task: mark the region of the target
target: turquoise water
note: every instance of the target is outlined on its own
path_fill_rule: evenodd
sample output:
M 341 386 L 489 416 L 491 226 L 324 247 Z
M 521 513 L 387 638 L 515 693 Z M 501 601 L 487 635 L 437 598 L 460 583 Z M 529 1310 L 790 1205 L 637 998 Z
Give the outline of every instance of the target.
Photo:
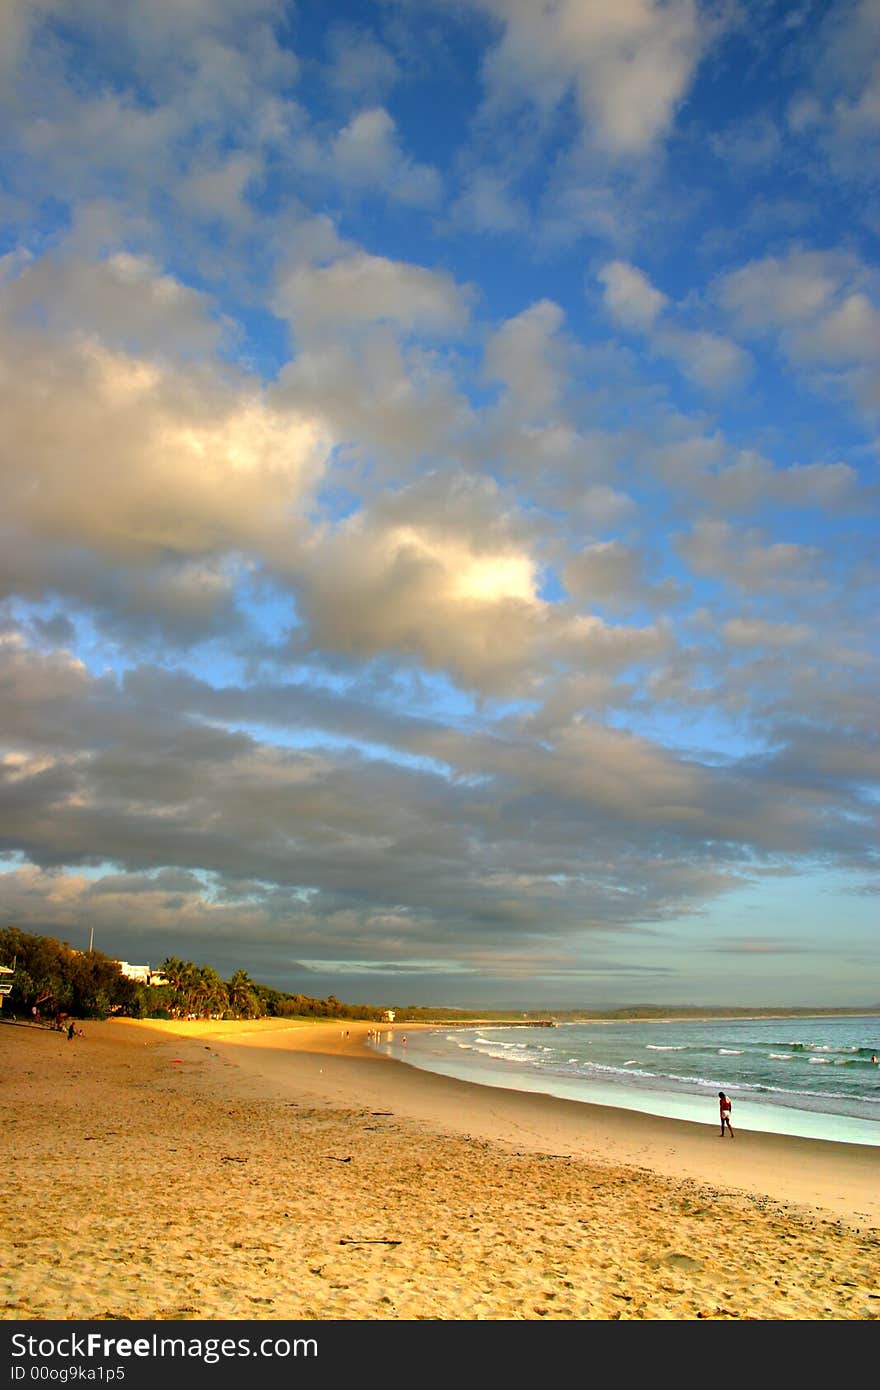
M 470 1081 L 714 1124 L 717 1117 L 717 1092 L 722 1088 L 733 1100 L 733 1127 L 880 1146 L 880 1066 L 871 1062 L 872 1053 L 880 1056 L 880 1015 L 859 1017 L 691 1022 L 664 1021 L 599 1024 L 561 1024 L 554 1028 L 499 1027 L 449 1028 L 407 1034 L 403 1027 L 382 1034 L 375 1045 L 380 1051 L 420 1068 Z

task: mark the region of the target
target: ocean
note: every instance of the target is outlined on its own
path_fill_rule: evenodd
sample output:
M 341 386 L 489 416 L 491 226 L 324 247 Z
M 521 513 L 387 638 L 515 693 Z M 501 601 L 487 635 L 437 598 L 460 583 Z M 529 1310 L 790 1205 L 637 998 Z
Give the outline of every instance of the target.
M 404 1024 L 379 1035 L 375 1048 L 418 1068 L 470 1081 L 712 1124 L 717 1123 L 717 1092 L 722 1089 L 733 1099 L 733 1128 L 880 1146 L 880 1065 L 871 1062 L 872 1055 L 880 1056 L 880 1015 L 840 1017 L 570 1024 L 549 1028 L 495 1026 L 442 1028 L 407 1032 Z

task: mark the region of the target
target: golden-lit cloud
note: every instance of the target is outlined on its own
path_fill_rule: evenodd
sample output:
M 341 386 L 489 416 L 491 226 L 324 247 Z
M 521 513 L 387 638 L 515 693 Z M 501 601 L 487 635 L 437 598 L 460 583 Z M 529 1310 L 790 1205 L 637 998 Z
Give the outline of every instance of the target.
M 268 404 L 261 389 L 231 375 L 163 364 L 108 349 L 98 341 L 82 336 L 55 343 L 34 337 L 16 344 L 5 343 L 7 365 L 0 386 L 6 428 L 0 450 L 7 523 L 23 526 L 33 539 L 86 548 L 108 559 L 132 562 L 167 553 L 188 557 L 247 549 L 259 552 L 281 534 L 288 538 L 302 525 L 302 503 L 322 473 L 328 441 L 318 422 Z

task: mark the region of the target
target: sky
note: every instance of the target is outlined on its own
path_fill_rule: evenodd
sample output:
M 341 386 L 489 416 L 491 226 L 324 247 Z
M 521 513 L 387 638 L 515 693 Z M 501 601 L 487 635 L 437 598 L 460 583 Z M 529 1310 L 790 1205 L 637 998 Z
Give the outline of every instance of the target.
M 871 1005 L 878 1003 L 878 449 L 880 445 L 880 3 L 876 0 L 358 0 L 6 0 L 0 9 L 0 921 L 141 964 L 177 956 L 291 991 L 381 1005 L 606 1009 L 629 1004 Z

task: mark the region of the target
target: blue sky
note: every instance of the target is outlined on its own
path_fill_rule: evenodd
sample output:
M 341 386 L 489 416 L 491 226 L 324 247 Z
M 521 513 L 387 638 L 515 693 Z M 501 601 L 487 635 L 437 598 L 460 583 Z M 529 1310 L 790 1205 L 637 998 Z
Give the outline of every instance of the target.
M 0 512 L 0 903 L 4 921 L 143 963 L 175 954 L 308 993 L 376 1003 L 596 1007 L 636 1003 L 876 1004 L 878 973 L 877 473 L 880 364 L 880 5 L 669 0 L 393 0 L 332 6 L 276 0 L 13 0 L 0 15 L 0 377 L 4 506 Z

